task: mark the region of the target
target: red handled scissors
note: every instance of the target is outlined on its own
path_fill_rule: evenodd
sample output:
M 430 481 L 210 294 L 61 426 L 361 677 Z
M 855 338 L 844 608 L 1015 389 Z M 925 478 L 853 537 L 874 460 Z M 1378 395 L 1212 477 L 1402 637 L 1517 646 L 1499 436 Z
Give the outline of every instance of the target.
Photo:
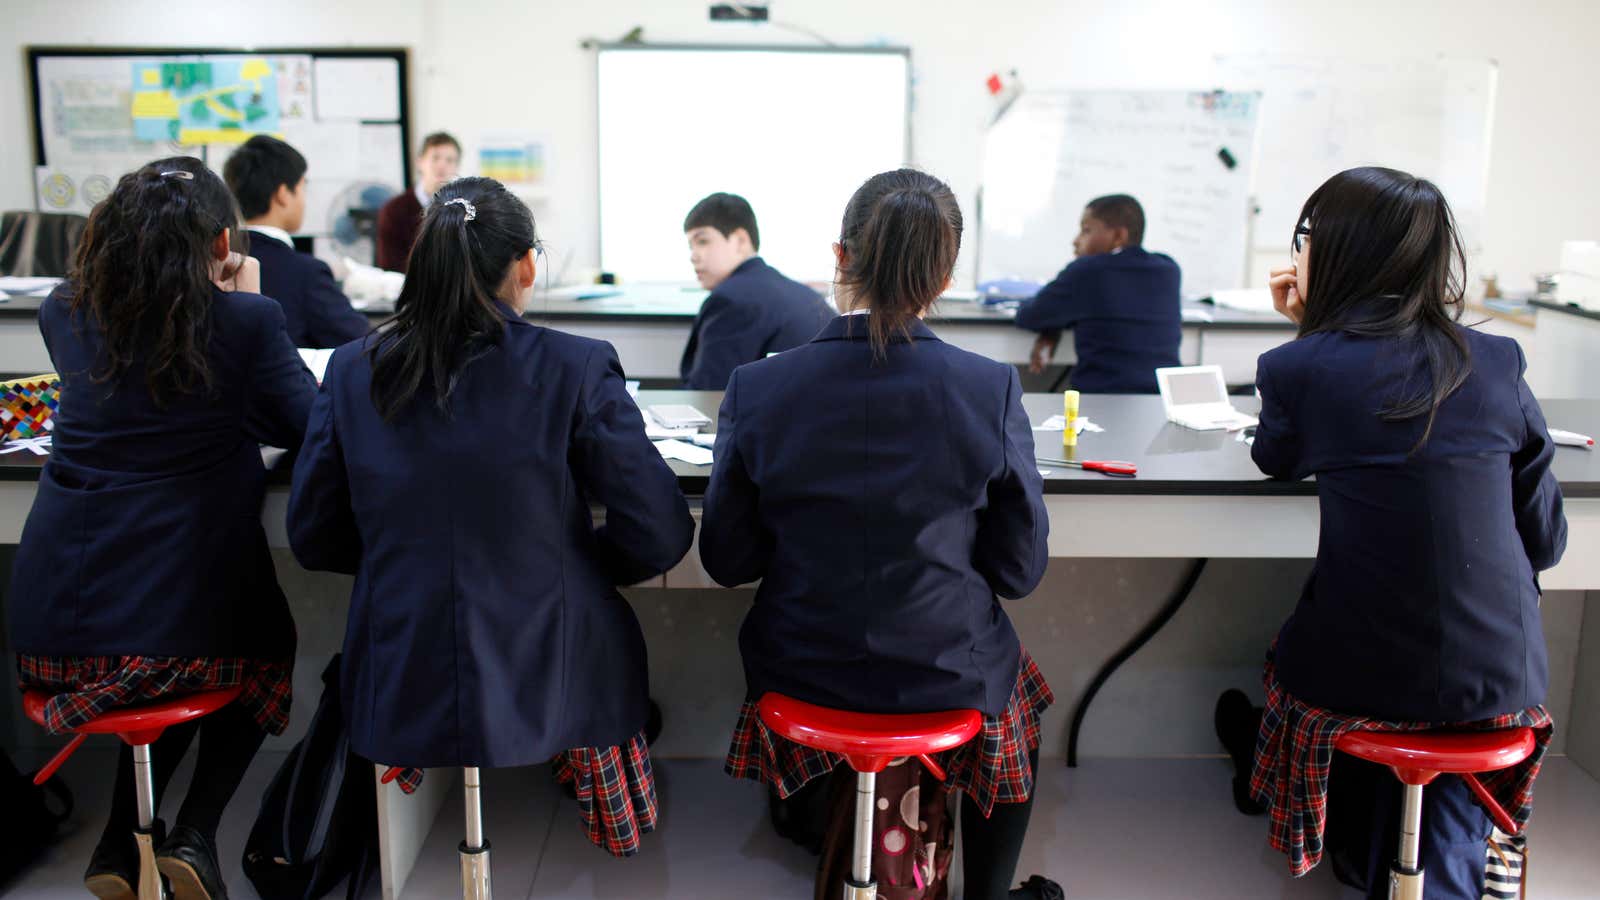
M 1137 467 L 1134 463 L 1123 461 L 1080 460 L 1082 461 L 1038 458 L 1037 462 L 1053 465 L 1061 465 L 1081 469 L 1087 471 L 1096 471 L 1110 476 L 1131 478 L 1137 475 Z

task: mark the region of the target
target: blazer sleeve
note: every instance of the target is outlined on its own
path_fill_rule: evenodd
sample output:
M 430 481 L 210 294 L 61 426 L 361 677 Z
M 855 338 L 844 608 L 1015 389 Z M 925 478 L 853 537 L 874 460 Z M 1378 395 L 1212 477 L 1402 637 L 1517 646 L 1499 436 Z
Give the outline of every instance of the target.
M 1078 274 L 1070 265 L 1064 269 L 1032 299 L 1019 307 L 1015 322 L 1018 327 L 1035 332 L 1054 331 L 1071 327 L 1087 313 L 1083 308 L 1083 298 L 1074 296 L 1074 283 Z
M 304 568 L 351 574 L 356 572 L 361 556 L 359 534 L 353 512 L 348 477 L 336 426 L 331 390 L 325 386 L 313 404 L 305 441 L 295 463 L 286 519 L 289 542 L 295 557 Z
M 1527 367 L 1519 345 L 1517 352 L 1519 361 L 1518 396 L 1525 427 L 1524 443 L 1511 457 L 1515 524 L 1531 565 L 1536 572 L 1551 568 L 1559 562 L 1566 548 L 1567 528 L 1559 482 L 1551 469 L 1555 448 L 1540 407 L 1520 373 Z
M 250 385 L 245 398 L 244 427 L 257 442 L 294 451 L 301 445 L 311 407 L 317 392 L 317 382 L 287 335 L 284 314 L 276 302 L 258 303 L 257 350 L 251 363 Z
M 1251 449 L 1252 458 L 1262 472 L 1270 478 L 1281 480 L 1299 480 L 1307 473 L 1299 471 L 1302 456 L 1300 436 L 1290 409 L 1290 400 L 1281 384 L 1269 373 L 1267 356 L 1263 355 L 1258 361 L 1256 383 L 1261 399 L 1261 410 L 1255 436 Z
M 626 390 L 623 371 L 610 344 L 594 349 L 586 360 L 571 458 L 574 472 L 587 497 L 605 507 L 605 522 L 596 531 L 600 563 L 615 585 L 634 584 L 666 571 L 685 556 L 693 540 L 694 523 L 675 475 L 647 436 L 639 409 Z
M 759 332 L 759 322 L 754 304 L 735 304 L 724 296 L 714 293 L 705 300 L 695 324 L 696 348 L 684 374 L 685 388 L 691 390 L 724 390 L 735 367 L 756 360 L 767 336 Z
M 416 234 L 407 234 L 408 216 L 403 215 L 398 204 L 391 201 L 380 207 L 377 222 L 375 264 L 380 268 L 391 271 L 405 272 L 409 253 Z
M 715 581 L 728 588 L 754 581 L 764 576 L 771 561 L 775 542 L 759 517 L 759 492 L 750 475 L 738 447 L 737 396 L 737 372 L 728 383 L 720 410 L 712 471 L 704 499 L 699 550 L 702 564 Z
M 1036 462 L 1031 426 L 1021 402 L 1021 388 L 1017 370 L 1009 368 L 1002 436 L 1003 458 L 1001 470 L 987 487 L 987 506 L 980 515 L 974 550 L 974 566 L 998 596 L 1011 600 L 1030 594 L 1041 581 L 1048 559 L 1049 520 L 1042 498 L 1043 481 Z
M 371 328 L 367 317 L 353 308 L 349 300 L 335 282 L 329 265 L 313 258 L 305 293 L 308 303 L 310 346 L 316 348 L 333 348 L 366 335 Z

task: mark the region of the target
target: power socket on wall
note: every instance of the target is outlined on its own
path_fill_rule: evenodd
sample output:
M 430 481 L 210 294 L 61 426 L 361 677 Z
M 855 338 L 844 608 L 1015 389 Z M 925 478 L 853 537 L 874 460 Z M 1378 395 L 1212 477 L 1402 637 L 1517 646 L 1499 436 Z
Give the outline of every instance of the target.
M 763 22 L 768 20 L 768 7 L 764 5 L 730 4 L 715 4 L 710 6 L 710 20 L 715 21 L 742 21 Z

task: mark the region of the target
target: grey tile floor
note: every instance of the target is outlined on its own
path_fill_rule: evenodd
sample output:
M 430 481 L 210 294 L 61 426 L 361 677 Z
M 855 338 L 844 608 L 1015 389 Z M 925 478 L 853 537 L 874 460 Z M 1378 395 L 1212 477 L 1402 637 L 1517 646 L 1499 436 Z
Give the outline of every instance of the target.
M 1212 898 L 1283 898 L 1287 900 L 1356 900 L 1358 895 L 1339 886 L 1323 866 L 1297 883 L 1288 877 L 1282 857 L 1265 847 L 1265 822 L 1232 812 L 1223 762 L 1200 759 L 1093 759 L 1074 771 L 1048 760 L 1018 876 L 1040 871 L 1061 882 L 1072 900 L 1208 900 Z M 664 822 L 636 858 L 618 862 L 588 844 L 578 826 L 576 805 L 557 794 L 545 767 L 485 772 L 486 833 L 492 843 L 495 894 L 503 900 L 594 900 L 598 898 L 808 898 L 814 858 L 770 833 L 760 786 L 728 780 L 715 760 L 667 759 L 657 763 Z M 1538 786 L 1538 811 L 1532 829 L 1531 893 L 1536 900 L 1586 900 L 1600 894 L 1600 781 L 1559 756 L 1549 761 Z M 42 900 L 88 897 L 78 879 L 99 830 L 113 757 L 106 749 L 87 748 L 70 762 L 66 774 L 80 798 L 72 834 L 7 890 L 4 896 Z M 435 900 L 459 894 L 456 846 L 461 838 L 459 791 L 445 803 L 402 900 Z M 234 900 L 257 900 L 236 864 L 260 793 L 283 756 L 265 753 L 250 770 L 219 837 Z M 180 770 L 175 788 L 187 783 L 187 771 Z

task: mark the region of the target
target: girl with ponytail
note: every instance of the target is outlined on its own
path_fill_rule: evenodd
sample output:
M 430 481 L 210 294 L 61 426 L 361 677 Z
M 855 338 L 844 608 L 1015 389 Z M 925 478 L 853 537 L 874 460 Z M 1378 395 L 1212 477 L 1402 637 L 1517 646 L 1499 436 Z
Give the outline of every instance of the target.
M 289 542 L 304 567 L 354 574 L 341 674 L 342 703 L 355 752 L 376 762 L 411 767 L 508 767 L 556 761 L 557 776 L 572 784 L 596 844 L 619 857 L 638 852 L 640 835 L 654 828 L 657 811 L 645 731 L 649 707 L 645 649 L 638 621 L 616 586 L 638 583 L 675 565 L 692 542 L 693 523 L 675 476 L 650 442 L 611 345 L 532 325 L 521 316 L 535 284 L 538 239 L 529 209 L 494 179 L 463 177 L 436 192 L 422 222 L 394 319 L 375 335 L 334 351 L 295 469 L 288 515 Z M 604 507 L 604 524 L 595 528 L 592 506 Z
M 843 710 L 898 714 L 972 707 L 984 715 L 980 735 L 943 759 L 952 786 L 964 793 L 962 818 L 966 896 L 975 900 L 1047 896 L 1054 884 L 1036 876 L 1023 890 L 1010 890 L 1031 807 L 1038 752 L 1038 720 L 1053 698 L 999 601 L 1024 597 L 1036 587 L 1046 566 L 1048 523 L 1016 369 L 944 344 L 921 319 L 951 281 L 962 232 L 962 214 L 948 185 L 925 173 L 905 169 L 874 175 L 849 199 L 836 245 L 838 316 L 810 343 L 735 370 L 725 393 L 699 540 L 706 571 L 727 587 L 762 580 L 739 637 L 748 689 L 727 759 L 731 775 L 768 782 L 780 797 L 819 790 L 838 759 L 794 745 L 765 730 L 754 705 L 768 691 Z M 906 891 L 942 870 L 919 843 L 917 851 L 874 863 L 918 867 L 880 877 L 880 891 Z
M 197 732 L 201 735 L 194 776 L 168 836 L 150 835 L 158 866 L 180 900 L 226 897 L 215 844 L 218 821 L 266 734 L 282 732 L 288 720 L 295 631 L 260 524 L 265 478 L 259 445 L 298 448 L 316 386 L 286 334 L 284 317 L 276 302 L 259 295 L 259 272 L 244 248 L 239 212 L 222 180 L 194 157 L 157 160 L 125 176 L 92 211 L 68 279 L 40 306 L 39 325 L 62 385 L 50 453 L 15 557 L 8 621 L 22 686 L 52 693 L 45 724 L 54 733 L 79 728 L 109 710 L 200 690 L 243 684 L 241 700 L 195 723 L 171 728 L 152 746 L 153 781 L 158 797 Z M 133 758 L 123 746 L 105 829 L 85 874 L 85 886 L 98 897 L 133 897 L 139 870 Z

